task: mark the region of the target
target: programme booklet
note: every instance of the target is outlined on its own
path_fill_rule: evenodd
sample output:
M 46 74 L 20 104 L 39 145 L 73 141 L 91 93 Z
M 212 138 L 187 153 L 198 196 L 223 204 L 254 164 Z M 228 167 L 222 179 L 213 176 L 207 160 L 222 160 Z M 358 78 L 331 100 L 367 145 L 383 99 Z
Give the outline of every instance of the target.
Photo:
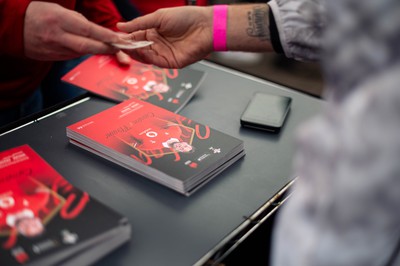
M 236 161 L 245 154 L 243 141 L 220 131 L 154 105 L 137 99 L 130 99 L 67 127 L 67 135 L 71 143 L 131 170 L 139 174 L 188 196 Z
M 0 264 L 9 266 L 16 265 L 88 265 L 93 263 L 130 239 L 131 227 L 126 218 L 93 198 L 86 192 L 75 187 L 65 179 L 28 145 L 23 145 L 0 152 Z
M 205 72 L 193 69 L 189 66 L 182 69 L 167 69 L 161 68 L 151 65 L 141 63 L 132 59 L 130 65 L 122 65 L 117 62 L 115 56 L 105 55 L 93 55 L 81 63 L 62 77 L 62 81 L 69 83 L 106 98 L 114 101 L 119 102 L 133 98 L 141 99 L 176 113 L 182 109 L 194 95 L 198 89 L 205 75 Z

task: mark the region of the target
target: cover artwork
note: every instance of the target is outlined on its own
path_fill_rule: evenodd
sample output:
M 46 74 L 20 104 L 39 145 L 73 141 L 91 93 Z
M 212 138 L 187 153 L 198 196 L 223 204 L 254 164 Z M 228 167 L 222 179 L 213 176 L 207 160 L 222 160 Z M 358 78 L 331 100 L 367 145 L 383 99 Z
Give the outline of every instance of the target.
M 100 152 L 104 157 L 111 156 L 117 161 L 127 165 L 131 169 L 146 176 L 150 176 L 160 182 L 171 186 L 176 189 L 184 191 L 188 189 L 204 176 L 210 173 L 243 149 L 243 144 L 240 140 L 192 120 L 140 100 L 131 99 L 68 127 L 67 134 L 71 139 L 75 140 L 74 144 L 82 144 Z M 163 173 L 167 179 L 162 179 Z
M 198 88 L 204 76 L 204 72 L 193 69 L 189 67 L 182 69 L 164 69 L 151 65 L 144 64 L 133 60 L 129 66 L 120 65 L 117 61 L 114 56 L 106 55 L 94 55 L 89 58 L 80 64 L 64 76 L 62 80 L 112 100 L 119 102 L 129 99 L 134 98 L 140 99 L 157 105 L 173 112 L 178 112 L 190 99 Z
M 59 252 L 75 249 L 82 243 L 113 228 L 118 227 L 121 221 L 121 217 L 92 198 L 86 193 L 74 187 L 69 183 L 26 144 L 0 153 L 0 257 L 1 265 L 21 265 L 35 263 L 42 260 L 44 265 L 55 264 L 58 260 L 51 256 Z M 58 255 L 56 257 L 65 259 L 66 255 Z

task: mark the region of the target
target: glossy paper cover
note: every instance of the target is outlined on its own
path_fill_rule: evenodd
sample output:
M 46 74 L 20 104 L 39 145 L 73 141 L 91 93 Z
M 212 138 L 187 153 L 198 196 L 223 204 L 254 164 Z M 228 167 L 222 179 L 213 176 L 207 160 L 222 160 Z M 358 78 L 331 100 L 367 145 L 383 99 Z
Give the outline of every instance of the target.
M 183 69 L 164 69 L 142 63 L 132 60 L 130 65 L 122 65 L 118 63 L 114 56 L 106 55 L 95 55 L 90 57 L 76 67 L 64 76 L 63 75 L 62 80 L 87 90 L 93 93 L 118 102 L 133 98 L 140 99 L 154 104 L 174 112 L 178 112 L 193 96 L 198 88 L 204 76 L 204 72 L 187 67 Z
M 112 238 L 113 231 L 117 232 L 118 228 L 127 227 L 126 219 L 92 198 L 85 192 L 80 190 L 69 183 L 42 158 L 32 149 L 28 145 L 24 145 L 1 152 L 0 153 L 0 257 L 1 265 L 52 265 L 62 260 L 66 260 L 83 249 L 88 249 L 91 245 L 95 246 L 96 239 L 107 236 Z
M 174 182 L 182 184 L 190 183 L 192 178 L 196 179 L 206 175 L 220 166 L 243 150 L 243 142 L 236 138 L 180 115 L 171 112 L 146 102 L 135 99 L 131 99 L 67 127 L 67 135 L 76 142 L 80 143 L 97 151 L 105 157 L 113 157 L 114 161 L 121 162 L 136 172 L 150 177 L 159 178 L 161 183 L 167 183 Z M 162 180 L 163 175 L 171 178 Z

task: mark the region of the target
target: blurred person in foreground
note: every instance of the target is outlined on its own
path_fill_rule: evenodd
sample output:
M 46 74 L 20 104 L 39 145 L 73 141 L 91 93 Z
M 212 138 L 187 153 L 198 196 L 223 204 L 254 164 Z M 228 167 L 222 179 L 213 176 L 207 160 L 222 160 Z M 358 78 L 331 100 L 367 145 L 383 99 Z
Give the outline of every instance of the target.
M 155 41 L 153 45 L 145 49 L 129 53 L 133 58 L 162 67 L 181 68 L 202 59 L 213 51 L 244 51 L 259 52 L 274 51 L 299 60 L 320 60 L 323 67 L 326 103 L 321 114 L 301 126 L 297 133 L 297 151 L 294 161 L 294 175 L 300 176 L 293 187 L 293 194 L 282 209 L 276 222 L 273 239 L 272 266 L 295 266 L 338 265 L 347 266 L 400 265 L 399 253 L 400 239 L 400 163 L 400 15 L 400 1 L 394 0 L 373 1 L 339 0 L 334 1 L 302 0 L 273 0 L 263 4 L 198 7 L 181 7 L 161 10 L 128 22 L 118 24 L 119 29 L 131 34 L 131 39 Z

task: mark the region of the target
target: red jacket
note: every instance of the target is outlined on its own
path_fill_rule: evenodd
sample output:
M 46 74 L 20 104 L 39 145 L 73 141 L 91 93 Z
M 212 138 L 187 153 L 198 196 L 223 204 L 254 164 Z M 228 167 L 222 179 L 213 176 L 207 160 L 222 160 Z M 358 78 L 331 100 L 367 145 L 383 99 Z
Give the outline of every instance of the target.
M 24 54 L 23 33 L 25 12 L 31 0 L 0 0 L 0 110 L 6 108 L 14 106 L 20 103 L 35 90 L 51 68 L 52 63 L 47 61 L 38 61 L 27 58 Z M 54 0 L 48 2 L 55 2 L 69 9 L 75 10 L 83 14 L 90 20 L 109 28 L 114 29 L 117 22 L 122 20 L 112 1 L 113 0 Z
M 161 8 L 171 7 L 178 6 L 182 6 L 187 4 L 188 0 L 158 0 L 152 1 L 146 0 L 148 1 L 140 0 L 131 0 L 131 2 L 138 11 L 142 14 L 146 14 L 151 13 Z M 207 0 L 196 0 L 196 5 L 200 6 L 204 6 L 207 5 Z

